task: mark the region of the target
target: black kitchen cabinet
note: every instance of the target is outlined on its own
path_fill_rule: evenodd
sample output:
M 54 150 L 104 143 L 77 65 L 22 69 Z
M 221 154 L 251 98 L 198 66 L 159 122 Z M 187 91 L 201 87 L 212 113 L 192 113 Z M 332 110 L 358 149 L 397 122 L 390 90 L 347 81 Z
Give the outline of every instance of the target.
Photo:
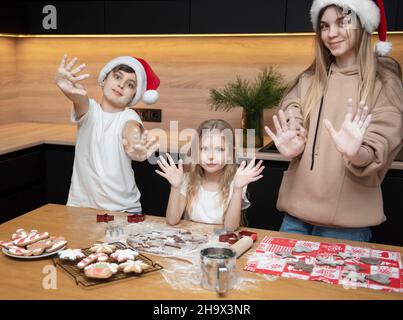
M 310 10 L 312 1 L 291 0 L 287 0 L 286 21 L 285 32 L 293 33 L 300 32 L 313 32 L 312 24 L 310 18 Z
M 43 205 L 47 203 L 46 198 L 46 184 L 45 165 L 44 148 L 41 146 L 15 152 L 0 156 L 0 224 Z
M 396 30 L 401 31 L 403 31 L 403 0 L 398 0 L 398 4 L 396 20 Z
M 387 220 L 381 225 L 372 228 L 373 236 L 371 241 L 377 243 L 385 243 L 399 246 L 403 246 L 403 203 L 402 199 L 403 181 L 403 170 L 394 170 L 392 169 L 388 171 L 382 184 L 382 190 L 384 205 L 384 210 Z
M 28 18 L 27 14 L 26 5 L 24 2 L 2 2 L 0 5 L 0 33 L 12 33 L 23 34 L 27 33 L 27 22 Z
M 67 202 L 73 168 L 75 147 L 73 146 L 50 145 L 46 145 L 45 153 L 46 159 L 46 186 L 47 202 L 52 203 L 65 205 Z
M 132 165 L 135 175 L 136 183 L 141 193 L 141 197 L 140 199 L 143 213 L 159 216 L 165 216 L 170 190 L 170 185 L 166 179 L 155 173 L 155 170 L 159 168 L 157 164 L 153 165 L 147 161 L 141 162 L 132 161 Z M 175 160 L 176 154 L 171 154 Z
M 28 1 L 26 6 L 27 14 L 27 33 L 32 34 L 105 34 L 105 28 L 104 17 L 105 11 L 105 5 L 104 1 L 58 1 L 42 2 L 44 1 L 34 2 Z M 52 25 L 53 20 L 48 19 L 49 15 L 53 13 L 53 8 L 56 8 L 56 24 Z M 53 6 L 52 8 L 48 6 Z
M 189 0 L 164 0 L 162 1 L 105 1 L 105 33 L 108 34 L 189 34 Z
M 246 211 L 246 219 L 248 227 L 268 229 L 269 230 L 279 230 L 283 217 L 283 213 L 279 212 L 276 207 L 279 189 L 284 171 L 288 168 L 289 162 L 277 161 L 264 161 L 263 164 L 265 168 L 263 172 L 263 178 L 249 185 L 248 186 L 248 198 L 252 204 Z
M 37 34 L 172 34 L 263 33 L 298 32 L 312 32 L 312 26 L 310 20 L 310 9 L 312 1 L 290 0 L 252 0 L 248 1 L 238 0 L 133 0 L 131 1 L 54 1 L 48 2 L 21 1 L 13 2 L 9 1 L 0 3 L 0 33 Z M 403 0 L 388 0 L 384 2 L 388 25 L 388 31 L 403 31 Z M 51 12 L 49 8 L 44 10 L 45 6 L 53 6 L 56 10 L 56 29 L 52 28 L 47 18 Z
M 397 27 L 397 15 L 399 7 L 399 5 L 401 6 L 403 1 L 399 0 L 384 0 L 383 2 L 384 4 L 385 14 L 387 22 L 387 31 L 394 31 L 399 30 Z M 402 30 L 403 30 L 403 29 L 399 29 Z
M 286 0 L 273 0 L 269 1 L 261 0 L 251 0 L 247 1 L 239 0 L 191 0 L 190 19 L 190 33 L 200 34 L 207 33 L 270 33 L 285 32 L 285 27 Z

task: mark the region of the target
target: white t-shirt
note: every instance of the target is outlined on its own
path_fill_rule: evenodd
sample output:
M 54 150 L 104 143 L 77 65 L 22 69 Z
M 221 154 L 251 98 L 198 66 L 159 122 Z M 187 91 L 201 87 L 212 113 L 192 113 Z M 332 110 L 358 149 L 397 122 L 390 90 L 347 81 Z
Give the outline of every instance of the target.
M 193 220 L 191 221 L 213 224 L 223 224 L 224 210 L 224 205 L 221 201 L 220 195 L 218 191 L 209 191 L 200 186 L 198 193 L 195 198 L 192 205 L 192 212 L 185 211 L 184 219 Z M 247 186 L 244 186 L 242 194 L 242 199 L 241 210 L 246 209 L 250 206 L 250 202 L 247 198 L 246 194 Z M 188 175 L 186 173 L 181 186 L 180 193 L 186 197 L 187 196 L 188 182 Z M 233 193 L 233 182 L 231 182 L 230 187 L 230 191 L 228 201 L 230 201 L 232 197 Z
M 136 185 L 133 170 L 131 166 L 132 161 L 125 152 L 122 143 L 122 131 L 126 122 L 130 119 L 142 124 L 141 119 L 135 111 L 130 109 L 115 113 L 104 112 L 99 104 L 95 100 L 89 99 L 89 110 L 79 120 L 73 109 L 71 116 L 71 120 L 78 125 L 77 137 L 73 170 L 71 183 L 67 205 L 72 206 L 94 208 L 111 211 L 141 212 L 140 193 Z

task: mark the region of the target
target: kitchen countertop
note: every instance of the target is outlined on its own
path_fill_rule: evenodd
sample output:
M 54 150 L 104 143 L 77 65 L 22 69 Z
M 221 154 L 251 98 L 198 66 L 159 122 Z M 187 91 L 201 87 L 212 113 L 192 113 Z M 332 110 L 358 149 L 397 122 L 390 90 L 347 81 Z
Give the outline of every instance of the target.
M 366 299 L 403 299 L 403 294 L 362 288 L 346 290 L 340 285 L 334 285 L 321 282 L 282 278 L 272 281 L 267 280 L 264 276 L 243 270 L 249 254 L 255 250 L 260 240 L 267 236 L 336 243 L 342 242 L 356 246 L 397 251 L 403 254 L 403 248 L 399 247 L 368 243 L 345 241 L 334 239 L 283 233 L 267 230 L 248 228 L 248 230 L 257 232 L 258 239 L 250 251 L 241 256 L 237 261 L 237 273 L 238 279 L 247 279 L 252 282 L 243 282 L 230 292 L 223 298 L 218 298 L 215 293 L 199 288 L 186 288 L 176 289 L 175 283 L 167 282 L 162 273 L 157 271 L 123 281 L 119 281 L 88 289 L 76 285 L 75 281 L 61 269 L 56 268 L 57 286 L 52 290 L 43 288 L 44 279 L 53 265 L 51 259 L 46 259 L 23 261 L 0 254 L 0 271 L 4 276 L 0 278 L 0 299 L 140 299 L 144 300 L 159 299 L 165 300 L 194 299 L 299 299 L 341 299 L 345 300 Z M 68 248 L 86 248 L 104 236 L 104 226 L 96 222 L 96 214 L 104 214 L 105 211 L 83 208 L 70 207 L 61 205 L 48 204 L 0 225 L 0 239 L 7 240 L 16 229 L 23 228 L 27 230 L 36 229 L 40 231 L 46 231 L 55 236 L 64 236 L 68 241 Z M 202 228 L 211 232 L 218 226 L 197 223 L 183 220 L 177 227 L 192 230 Z M 176 269 L 175 259 L 145 254 L 149 258 L 163 266 L 165 270 Z M 147 215 L 145 221 L 165 224 L 164 218 Z M 112 213 L 115 217 L 125 215 L 121 213 Z
M 74 146 L 76 139 L 76 125 L 72 124 L 57 124 L 43 123 L 21 122 L 0 125 L 0 155 L 44 144 L 67 145 Z M 237 153 L 239 157 L 250 158 L 255 154 L 257 159 L 276 161 L 289 161 L 278 153 L 259 152 L 258 149 L 254 149 L 238 148 Z M 160 150 L 164 152 L 168 150 L 167 146 L 171 146 L 169 151 L 175 153 L 179 150 L 182 151 L 182 149 L 189 140 L 185 141 L 174 141 L 170 143 L 170 138 L 167 134 L 167 142 L 161 140 L 160 144 L 161 146 Z M 394 161 L 390 169 L 396 169 L 403 170 L 403 161 Z M 153 129 L 150 136 L 161 134 L 165 134 L 166 131 Z M 264 138 L 264 144 L 267 144 L 272 140 L 266 136 Z

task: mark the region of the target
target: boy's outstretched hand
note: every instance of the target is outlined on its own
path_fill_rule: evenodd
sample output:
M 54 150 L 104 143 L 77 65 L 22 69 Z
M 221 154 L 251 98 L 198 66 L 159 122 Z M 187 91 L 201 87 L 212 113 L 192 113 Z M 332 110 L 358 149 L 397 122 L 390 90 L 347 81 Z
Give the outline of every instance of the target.
M 157 142 L 157 138 L 155 137 L 149 140 L 148 139 L 148 132 L 146 129 L 141 135 L 141 131 L 138 127 L 133 130 L 133 132 L 131 135 L 127 135 L 122 141 L 123 145 L 125 151 L 132 160 L 137 161 L 142 161 L 146 160 L 150 156 L 159 148 L 159 144 Z
M 158 165 L 162 171 L 156 170 L 155 169 L 156 173 L 167 179 L 167 180 L 171 185 L 174 188 L 179 188 L 181 185 L 184 176 L 183 169 L 183 163 L 182 159 L 179 159 L 178 163 L 178 167 L 176 166 L 172 157 L 167 152 L 166 156 L 167 154 L 168 163 L 161 155 L 157 163 Z
M 67 56 L 68 55 L 64 54 L 55 76 L 55 81 L 57 85 L 66 95 L 81 96 L 86 96 L 87 92 L 83 85 L 78 82 L 86 79 L 90 77 L 89 73 L 78 76 L 76 75 L 83 70 L 87 66 L 84 64 L 82 64 L 73 70 L 72 69 L 74 65 L 77 61 L 77 58 L 73 58 L 70 63 L 66 64 L 67 60 Z
M 234 188 L 242 188 L 249 184 L 249 183 L 254 182 L 262 178 L 263 176 L 261 174 L 264 169 L 264 166 L 262 166 L 263 161 L 261 159 L 257 165 L 255 165 L 255 162 L 256 158 L 254 157 L 247 166 L 246 161 L 242 161 L 242 162 L 237 170 L 237 171 L 234 178 Z

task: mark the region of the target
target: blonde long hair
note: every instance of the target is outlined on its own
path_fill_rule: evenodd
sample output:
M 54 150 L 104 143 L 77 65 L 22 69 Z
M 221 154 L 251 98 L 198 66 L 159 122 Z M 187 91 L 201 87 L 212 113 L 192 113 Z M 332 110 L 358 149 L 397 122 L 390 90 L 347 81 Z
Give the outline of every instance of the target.
M 196 198 L 200 187 L 201 187 L 204 171 L 199 162 L 200 147 L 203 134 L 211 132 L 216 132 L 224 135 L 225 139 L 225 145 L 226 151 L 231 150 L 231 157 L 224 167 L 221 173 L 220 186 L 220 191 L 219 195 L 221 200 L 224 205 L 224 218 L 229 204 L 230 185 L 233 179 L 237 169 L 237 166 L 235 162 L 235 154 L 234 141 L 235 137 L 234 130 L 228 122 L 220 119 L 210 119 L 201 123 L 197 130 L 197 134 L 193 139 L 190 150 L 192 159 L 189 170 L 188 177 L 187 203 L 186 208 L 189 213 Z
M 328 81 L 328 69 L 335 58 L 331 54 L 329 49 L 325 47 L 321 38 L 320 20 L 325 10 L 330 7 L 335 7 L 338 12 L 342 15 L 343 9 L 335 5 L 330 5 L 320 10 L 316 24 L 315 47 L 315 59 L 312 64 L 290 83 L 283 97 L 285 97 L 297 84 L 301 76 L 305 73 L 312 76 L 312 81 L 305 97 L 302 98 L 301 103 L 303 118 L 303 124 L 305 128 L 309 128 L 309 121 L 312 110 L 317 106 L 326 89 Z M 371 43 L 371 35 L 363 29 L 357 15 L 357 24 L 360 27 L 352 32 L 357 32 L 356 52 L 357 56 L 357 63 L 359 78 L 359 89 L 358 96 L 360 101 L 364 101 L 371 107 L 372 98 L 371 94 L 374 89 L 377 70 L 377 59 Z

